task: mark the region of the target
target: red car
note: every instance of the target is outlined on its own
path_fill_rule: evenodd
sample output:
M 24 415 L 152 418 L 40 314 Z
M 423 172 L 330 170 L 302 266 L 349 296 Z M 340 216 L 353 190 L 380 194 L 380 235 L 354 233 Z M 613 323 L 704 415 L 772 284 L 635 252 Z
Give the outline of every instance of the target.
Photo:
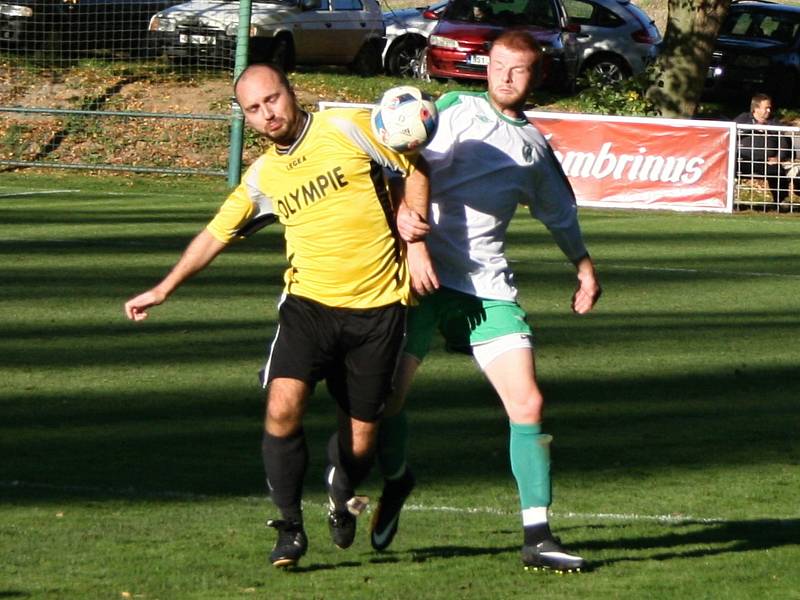
M 488 51 L 493 40 L 507 29 L 526 29 L 542 45 L 546 56 L 541 83 L 547 87 L 563 89 L 573 89 L 577 77 L 578 49 L 576 35 L 580 30 L 579 26 L 570 23 L 561 0 L 451 0 L 428 40 L 427 63 L 428 75 L 438 79 L 486 79 L 486 67 L 488 63 Z

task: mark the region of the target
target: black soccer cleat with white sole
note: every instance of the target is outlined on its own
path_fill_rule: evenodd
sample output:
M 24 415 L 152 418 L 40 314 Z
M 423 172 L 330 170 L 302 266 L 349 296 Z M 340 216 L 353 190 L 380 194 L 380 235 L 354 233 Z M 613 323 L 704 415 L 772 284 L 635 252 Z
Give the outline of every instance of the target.
M 278 534 L 278 538 L 268 558 L 274 567 L 291 567 L 296 565 L 301 557 L 306 554 L 308 545 L 307 537 L 302 525 L 296 521 L 274 520 L 269 520 L 266 526 L 276 529 Z
M 405 502 L 415 486 L 415 479 L 410 469 L 406 468 L 404 475 L 395 480 L 386 481 L 371 523 L 371 546 L 378 551 L 385 550 L 392 542 L 398 529 L 400 513 Z
M 571 553 L 562 547 L 553 538 L 548 538 L 534 545 L 523 545 L 521 553 L 522 562 L 526 570 L 535 570 L 542 569 L 555 571 L 561 573 L 579 572 L 587 568 L 586 561 L 581 557 Z

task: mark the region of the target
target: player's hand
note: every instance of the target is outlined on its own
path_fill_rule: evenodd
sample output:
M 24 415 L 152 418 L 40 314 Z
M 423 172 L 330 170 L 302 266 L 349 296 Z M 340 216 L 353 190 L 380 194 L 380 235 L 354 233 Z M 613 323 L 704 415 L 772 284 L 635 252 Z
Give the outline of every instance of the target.
M 125 313 L 128 319 L 135 321 L 140 321 L 148 318 L 148 313 L 146 309 L 161 304 L 166 298 L 163 294 L 159 294 L 154 288 L 127 301 L 124 306 Z
M 406 207 L 404 203 L 400 202 L 396 219 L 398 231 L 403 240 L 409 243 L 421 241 L 430 231 L 430 226 L 424 218 L 416 212 Z
M 592 262 L 590 258 L 587 256 L 578 263 L 578 286 L 572 298 L 572 310 L 577 314 L 586 314 L 592 309 L 603 293 Z
M 408 243 L 408 262 L 411 275 L 413 290 L 419 295 L 423 296 L 432 293 L 438 289 L 440 284 L 431 260 L 426 246 L 424 242 Z

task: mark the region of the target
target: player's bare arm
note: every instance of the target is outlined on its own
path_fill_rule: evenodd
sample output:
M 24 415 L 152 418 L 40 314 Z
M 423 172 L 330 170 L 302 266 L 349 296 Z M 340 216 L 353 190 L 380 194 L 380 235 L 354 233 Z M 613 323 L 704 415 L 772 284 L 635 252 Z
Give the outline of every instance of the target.
M 429 180 L 429 170 L 427 162 L 420 156 L 417 160 L 415 169 L 405 181 L 404 190 L 398 208 L 397 220 L 398 230 L 402 238 L 407 242 L 416 242 L 421 240 L 429 233 L 430 228 L 427 222 L 430 189 Z
M 414 291 L 419 295 L 426 295 L 435 292 L 440 286 L 439 280 L 434 268 L 431 258 L 424 241 L 419 241 L 408 244 L 408 262 Z
M 398 209 L 398 231 L 401 227 L 401 221 L 407 221 L 408 229 L 412 231 L 414 235 L 402 236 L 408 243 L 408 262 L 412 280 L 412 286 L 415 292 L 420 295 L 430 294 L 439 288 L 439 282 L 424 240 L 429 230 L 427 219 L 429 207 L 429 170 L 427 162 L 419 156 L 414 172 L 406 180 L 405 193 Z
M 586 314 L 591 310 L 599 299 L 602 293 L 602 289 L 599 282 L 591 256 L 587 255 L 576 262 L 578 285 L 572 299 L 572 310 L 578 314 Z
M 147 309 L 162 303 L 185 281 L 193 275 L 206 267 L 227 246 L 209 234 L 208 229 L 203 229 L 189 244 L 180 259 L 164 279 L 151 289 L 134 297 L 124 304 L 126 317 L 137 322 L 148 318 Z

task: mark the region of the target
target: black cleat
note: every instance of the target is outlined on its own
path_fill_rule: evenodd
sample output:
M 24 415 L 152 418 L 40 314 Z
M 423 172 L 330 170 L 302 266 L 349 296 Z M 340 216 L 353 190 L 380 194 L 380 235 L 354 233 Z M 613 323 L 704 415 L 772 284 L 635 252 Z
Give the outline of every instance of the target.
M 351 546 L 355 538 L 356 526 L 356 517 L 360 515 L 366 507 L 369 501 L 369 497 L 353 495 L 342 505 L 342 495 L 349 493 L 342 489 L 337 488 L 334 482 L 336 474 L 335 466 L 329 465 L 326 470 L 325 479 L 329 500 L 328 524 L 333 543 L 342 550 Z M 338 507 L 335 498 L 340 501 Z
M 373 515 L 371 525 L 371 546 L 378 551 L 385 550 L 392 542 L 398 529 L 400 512 L 406 500 L 415 486 L 415 479 L 410 469 L 406 468 L 403 476 L 395 480 L 386 481 L 376 509 Z
M 369 500 L 367 496 L 353 496 L 346 504 L 346 509 L 342 511 L 336 510 L 333 500 L 329 498 L 329 506 L 328 521 L 329 529 L 333 543 L 341 549 L 345 549 L 351 546 L 355 538 L 356 526 L 356 517 L 360 515 L 366 507 Z
M 269 520 L 266 526 L 276 529 L 278 533 L 278 538 L 268 558 L 274 567 L 288 567 L 295 566 L 301 557 L 306 553 L 308 545 L 307 536 L 301 524 L 295 521 L 275 520 Z
M 523 545 L 521 553 L 522 562 L 526 570 L 548 569 L 561 573 L 579 572 L 586 569 L 586 561 L 581 557 L 571 553 L 559 545 L 551 536 L 535 545 Z

